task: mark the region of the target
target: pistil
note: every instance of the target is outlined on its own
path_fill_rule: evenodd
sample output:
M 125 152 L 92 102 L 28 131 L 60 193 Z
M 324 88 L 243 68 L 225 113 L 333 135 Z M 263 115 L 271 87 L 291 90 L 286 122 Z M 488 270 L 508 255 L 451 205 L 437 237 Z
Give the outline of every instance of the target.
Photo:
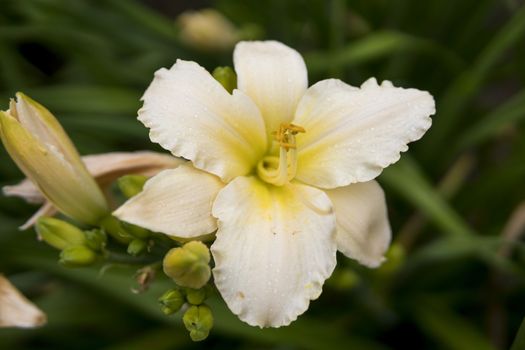
M 295 177 L 297 168 L 297 159 L 296 140 L 295 138 L 298 133 L 303 133 L 306 131 L 300 126 L 288 123 L 282 123 L 277 131 L 273 132 L 274 137 L 279 145 L 279 156 L 266 156 L 257 164 L 257 172 L 260 178 L 266 182 L 280 187 Z

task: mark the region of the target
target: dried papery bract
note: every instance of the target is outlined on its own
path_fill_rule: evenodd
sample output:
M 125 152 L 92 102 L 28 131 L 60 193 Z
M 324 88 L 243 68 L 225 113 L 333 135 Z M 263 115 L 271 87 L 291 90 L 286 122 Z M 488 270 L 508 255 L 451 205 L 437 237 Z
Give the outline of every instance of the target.
M 46 315 L 37 307 L 32 303 L 15 288 L 8 279 L 1 275 L 0 276 L 0 327 L 8 327 L 31 328 L 44 325 L 47 321 Z

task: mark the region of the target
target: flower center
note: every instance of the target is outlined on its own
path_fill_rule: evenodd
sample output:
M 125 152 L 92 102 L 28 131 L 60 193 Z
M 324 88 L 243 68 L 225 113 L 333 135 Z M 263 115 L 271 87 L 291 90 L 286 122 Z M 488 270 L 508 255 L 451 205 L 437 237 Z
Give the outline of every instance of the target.
M 257 165 L 257 174 L 263 181 L 277 186 L 281 186 L 294 178 L 296 174 L 297 166 L 297 153 L 295 136 L 299 133 L 303 133 L 306 131 L 303 127 L 289 123 L 282 123 L 277 131 L 273 131 L 274 138 L 279 147 L 279 156 L 269 155 L 262 158 Z

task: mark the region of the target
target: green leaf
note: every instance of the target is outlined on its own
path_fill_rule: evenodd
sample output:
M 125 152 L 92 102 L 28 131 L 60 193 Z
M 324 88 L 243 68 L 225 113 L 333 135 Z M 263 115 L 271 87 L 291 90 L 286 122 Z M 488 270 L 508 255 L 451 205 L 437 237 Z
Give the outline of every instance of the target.
M 446 306 L 429 298 L 421 298 L 414 301 L 414 312 L 419 325 L 429 336 L 435 339 L 447 349 L 456 350 L 495 350 L 486 337 L 468 321 L 464 318 L 455 313 Z
M 82 85 L 71 85 L 61 85 L 47 86 L 44 88 L 34 88 L 28 89 L 23 92 L 38 101 L 44 105 L 54 113 L 73 113 L 77 114 L 84 113 L 123 114 L 135 116 L 140 104 L 139 100 L 140 92 L 126 88 Z
M 510 350 L 521 350 L 525 349 L 525 318 L 524 318 L 513 342 L 512 346 Z
M 431 131 L 426 138 L 427 152 L 433 153 L 441 146 L 443 142 L 461 119 L 461 114 L 467 105 L 480 90 L 493 68 L 497 67 L 497 63 L 506 51 L 514 45 L 520 42 L 525 34 L 525 5 L 520 10 L 516 12 L 512 18 L 491 40 L 480 54 L 471 67 L 458 77 L 449 87 L 438 105 L 436 121 L 433 126 Z
M 509 100 L 491 112 L 474 125 L 468 128 L 466 132 L 461 136 L 457 149 L 464 149 L 478 144 L 498 135 L 503 129 L 525 119 L 525 90 L 523 90 L 516 94 Z
M 333 52 L 313 52 L 304 56 L 309 70 L 314 73 L 330 69 L 338 69 L 357 65 L 378 58 L 391 55 L 397 52 L 413 51 L 419 53 L 425 53 L 432 56 L 436 56 L 438 62 L 444 63 L 448 66 L 454 69 L 463 66 L 462 60 L 449 50 L 440 46 L 434 42 L 412 36 L 407 34 L 391 31 L 378 31 L 367 35 L 364 37 L 345 46 L 341 49 Z
M 417 166 L 415 162 L 405 155 L 401 160 L 394 165 L 387 168 L 380 177 L 380 181 L 393 189 L 410 202 L 428 217 L 433 222 L 442 229 L 444 234 L 452 236 L 466 236 L 474 234 L 472 230 L 464 221 L 458 213 L 452 209 L 439 193 L 433 187 L 422 171 Z

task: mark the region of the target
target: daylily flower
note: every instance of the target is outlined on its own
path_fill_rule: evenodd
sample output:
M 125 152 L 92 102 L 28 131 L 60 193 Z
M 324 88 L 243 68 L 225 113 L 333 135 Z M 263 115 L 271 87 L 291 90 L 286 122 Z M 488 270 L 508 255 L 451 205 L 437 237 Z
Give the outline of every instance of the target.
M 10 282 L 7 278 L 0 274 L 0 328 L 5 327 L 10 327 L 31 328 L 41 326 L 47 322 L 47 318 L 45 314 L 18 291 Z
M 184 160 L 172 157 L 167 155 L 149 151 L 139 151 L 135 152 L 115 152 L 83 156 L 81 158 L 91 176 L 95 179 L 97 183 L 105 192 L 114 181 L 123 175 L 134 174 L 138 174 L 146 176 L 152 176 L 165 169 L 175 168 L 179 165 L 185 163 Z M 25 179 L 16 185 L 3 187 L 3 191 L 6 196 L 13 196 L 22 198 L 29 203 L 36 204 L 42 204 L 42 206 L 29 220 L 20 227 L 20 229 L 26 229 L 34 225 L 38 219 L 43 216 L 51 216 L 56 214 L 57 208 L 49 201 L 44 196 L 31 180 Z
M 176 237 L 195 238 L 216 231 L 216 239 L 210 248 L 216 265 L 213 271 L 215 284 L 232 312 L 249 324 L 264 327 L 277 327 L 289 324 L 307 309 L 310 301 L 319 297 L 324 282 L 335 268 L 337 250 L 367 266 L 374 267 L 381 263 L 391 237 L 383 191 L 374 180 L 385 167 L 397 161 L 409 142 L 419 139 L 431 125 L 430 115 L 435 112 L 434 101 L 429 93 L 413 89 L 396 88 L 388 80 L 379 85 L 373 77 L 357 88 L 334 79 L 321 81 L 308 88 L 306 67 L 300 54 L 279 42 L 240 42 L 234 50 L 234 62 L 239 87 L 230 94 L 198 63 L 179 60 L 171 69 L 160 69 L 143 97 L 144 105 L 138 117 L 150 130 L 150 138 L 176 156 L 189 159 L 192 164 L 161 172 L 146 183 L 142 192 L 128 201 L 113 214 L 122 220 Z

